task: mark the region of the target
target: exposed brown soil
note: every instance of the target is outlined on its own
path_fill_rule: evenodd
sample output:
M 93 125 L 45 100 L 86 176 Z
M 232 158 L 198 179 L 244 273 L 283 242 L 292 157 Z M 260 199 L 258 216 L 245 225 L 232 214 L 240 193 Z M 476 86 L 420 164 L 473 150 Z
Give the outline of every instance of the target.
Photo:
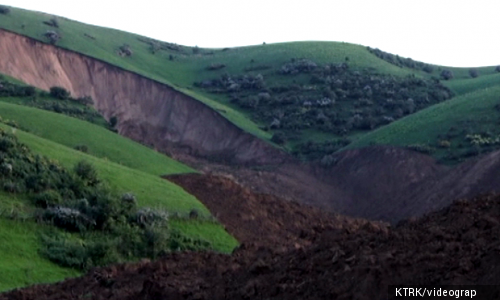
M 298 247 L 305 245 L 309 245 L 312 239 L 319 232 L 334 228 L 357 228 L 369 223 L 384 225 L 383 223 L 377 223 L 359 219 L 355 219 L 331 213 L 325 212 L 320 209 L 285 200 L 272 195 L 256 193 L 238 184 L 226 177 L 210 175 L 192 174 L 188 175 L 182 175 L 166 176 L 167 179 L 179 185 L 202 201 L 220 222 L 225 225 L 226 229 L 242 243 L 263 246 L 276 247 L 286 245 L 292 245 Z
M 210 253 L 175 253 L 153 262 L 145 261 L 134 264 L 126 264 L 93 270 L 81 278 L 71 279 L 52 285 L 41 285 L 2 294 L 0 299 L 220 299 L 386 299 L 388 284 L 497 284 L 500 270 L 500 196 L 486 196 L 470 201 L 460 201 L 442 210 L 392 228 L 380 224 L 334 216 L 329 220 L 326 213 L 303 206 L 298 206 L 274 197 L 256 195 L 224 178 L 198 175 L 170 178 L 195 194 L 223 220 L 228 221 L 227 229 L 248 242 L 229 255 Z M 256 229 L 243 221 L 240 229 L 232 208 L 242 210 L 242 216 L 253 216 Z M 296 222 L 304 227 L 305 235 L 296 230 Z M 287 239 L 277 238 L 281 231 Z M 269 226 L 269 235 L 264 232 L 265 226 Z M 284 223 L 279 229 L 272 224 Z
M 91 57 L 44 43 L 0 29 L 0 73 L 6 74 L 36 87 L 46 90 L 53 86 L 59 86 L 69 90 L 74 97 L 91 96 L 94 100 L 96 109 L 108 119 L 115 115 L 118 120 L 117 128 L 121 134 L 128 137 L 166 152 L 186 152 L 190 154 L 222 159 L 232 163 L 249 163 L 256 164 L 282 162 L 284 153 L 239 128 L 223 117 L 216 111 L 199 101 L 178 91 L 172 87 Z

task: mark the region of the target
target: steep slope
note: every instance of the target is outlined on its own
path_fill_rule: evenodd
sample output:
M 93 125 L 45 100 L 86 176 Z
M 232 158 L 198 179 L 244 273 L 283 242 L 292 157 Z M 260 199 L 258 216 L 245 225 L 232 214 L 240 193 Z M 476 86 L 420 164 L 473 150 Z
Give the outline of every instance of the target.
M 429 183 L 440 180 L 443 175 L 451 171 L 446 167 L 438 165 L 431 157 L 405 149 L 383 146 L 385 147 L 372 147 L 345 151 L 333 156 L 332 166 L 328 168 L 319 168 L 320 176 L 333 186 L 345 193 L 346 197 L 332 201 L 336 206 L 338 212 L 348 215 L 376 220 L 395 221 L 404 218 L 402 212 L 393 207 L 407 207 L 408 203 L 407 194 L 422 192 Z M 429 207 L 419 202 L 414 205 L 422 207 L 420 211 L 429 212 Z
M 118 129 L 121 134 L 167 152 L 187 148 L 190 154 L 222 158 L 239 163 L 274 163 L 282 160 L 280 152 L 264 142 L 243 131 L 202 103 L 165 85 L 100 61 L 72 52 L 44 44 L 40 42 L 4 31 L 0 31 L 0 51 L 2 55 L 0 62 L 0 72 L 19 79 L 27 83 L 46 90 L 53 86 L 64 87 L 77 97 L 90 96 L 94 99 L 96 108 L 108 119 L 115 115 L 118 119 Z

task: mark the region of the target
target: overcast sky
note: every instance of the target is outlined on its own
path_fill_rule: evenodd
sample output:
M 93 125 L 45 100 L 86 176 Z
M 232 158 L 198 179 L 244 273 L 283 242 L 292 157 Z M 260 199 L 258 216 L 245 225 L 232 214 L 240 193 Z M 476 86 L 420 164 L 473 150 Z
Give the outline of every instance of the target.
M 369 46 L 416 60 L 442 65 L 467 67 L 476 66 L 500 65 L 500 40 L 499 35 L 500 13 L 500 1 L 478 0 L 473 1 L 423 0 L 413 1 L 397 0 L 337 1 L 253 0 L 249 1 L 225 0 L 166 0 L 160 1 L 144 0 L 140 1 L 120 0 L 84 0 L 80 1 L 60 0 L 0 0 L 2 4 L 50 13 L 87 23 L 119 29 L 182 45 L 205 47 L 228 47 L 278 42 L 307 40 L 342 41 Z

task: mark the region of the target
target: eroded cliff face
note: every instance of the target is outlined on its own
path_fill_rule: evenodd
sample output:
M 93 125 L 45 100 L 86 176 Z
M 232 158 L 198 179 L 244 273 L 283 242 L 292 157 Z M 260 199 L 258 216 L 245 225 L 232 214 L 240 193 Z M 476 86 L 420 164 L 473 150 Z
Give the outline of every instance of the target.
M 244 164 L 257 164 L 276 163 L 282 161 L 285 156 L 283 152 L 276 149 L 259 139 L 245 132 L 204 104 L 166 85 L 81 54 L 48 45 L 26 37 L 0 30 L 0 72 L 21 80 L 29 84 L 45 90 L 53 86 L 60 86 L 70 91 L 75 97 L 90 96 L 94 99 L 96 109 L 108 119 L 115 115 L 119 121 L 117 127 L 120 134 L 165 151 L 187 151 L 191 154 L 222 159 L 228 162 Z

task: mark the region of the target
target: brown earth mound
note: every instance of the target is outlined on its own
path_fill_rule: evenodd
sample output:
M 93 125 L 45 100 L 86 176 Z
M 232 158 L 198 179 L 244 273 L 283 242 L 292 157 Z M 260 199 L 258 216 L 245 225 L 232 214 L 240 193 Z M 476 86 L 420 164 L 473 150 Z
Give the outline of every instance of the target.
M 386 299 L 388 284 L 497 284 L 500 273 L 500 196 L 486 196 L 470 201 L 458 201 L 449 207 L 416 220 L 408 221 L 392 229 L 380 224 L 345 219 L 343 227 L 338 225 L 339 219 L 333 216 L 331 224 L 323 218 L 323 213 L 303 207 L 297 210 L 287 202 L 271 204 L 269 209 L 258 207 L 265 196 L 252 194 L 247 190 L 231 184 L 224 178 L 211 177 L 205 178 L 198 175 L 172 179 L 198 195 L 211 209 L 220 208 L 219 218 L 235 223 L 227 228 L 252 243 L 256 240 L 263 242 L 263 246 L 244 244 L 231 255 L 208 253 L 173 253 L 157 261 L 126 264 L 93 270 L 81 278 L 71 279 L 52 285 L 41 285 L 1 294 L 0 300 L 9 299 Z M 243 222 L 242 228 L 238 228 L 232 209 L 243 209 L 242 216 L 254 216 L 257 230 L 245 233 L 245 228 L 252 228 Z M 266 239 L 278 241 L 279 229 L 272 229 L 272 223 L 283 222 L 282 230 L 290 237 L 290 243 L 284 247 L 273 247 Z M 309 234 L 302 239 L 309 241 L 297 247 L 294 243 L 302 238 L 294 239 L 295 217 L 300 212 L 305 215 L 299 222 Z M 324 223 L 322 230 L 312 230 L 307 224 L 315 225 Z M 267 225 L 274 233 L 258 236 Z M 245 197 L 237 198 L 246 194 L 251 200 L 245 205 Z M 205 187 L 212 191 L 214 195 L 204 191 Z M 277 198 L 265 200 L 279 202 Z M 224 204 L 221 198 L 230 200 Z
M 165 178 L 183 187 L 186 191 L 200 199 L 220 222 L 225 225 L 226 229 L 242 243 L 264 246 L 298 245 L 310 244 L 311 238 L 328 229 L 337 228 L 357 228 L 369 223 L 385 226 L 385 224 L 372 222 L 360 219 L 355 219 L 331 213 L 324 212 L 320 209 L 289 201 L 271 195 L 255 193 L 228 178 L 220 176 L 195 174 L 169 176 Z

